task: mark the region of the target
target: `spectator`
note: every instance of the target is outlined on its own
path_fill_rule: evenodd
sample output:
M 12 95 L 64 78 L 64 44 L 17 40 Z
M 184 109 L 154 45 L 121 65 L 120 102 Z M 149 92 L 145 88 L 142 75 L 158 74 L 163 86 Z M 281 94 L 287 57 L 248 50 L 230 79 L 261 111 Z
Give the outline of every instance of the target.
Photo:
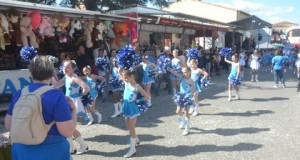
M 82 45 L 80 45 L 77 51 L 77 55 L 76 64 L 80 73 L 80 75 L 82 75 L 82 71 L 85 66 L 93 66 L 94 62 L 93 64 L 92 58 L 91 56 L 85 53 L 85 47 Z
M 281 56 L 279 51 L 277 51 L 279 50 L 275 51 L 275 57 L 273 57 L 272 62 L 273 68 L 272 72 L 274 73 L 274 79 L 275 83 L 274 88 L 278 88 L 278 82 L 280 79 L 283 88 L 287 87 L 285 85 L 284 72 L 286 72 L 286 69 L 284 67 L 284 60 L 283 56 Z
M 27 160 L 31 159 L 40 160 L 51 160 L 55 159 L 60 160 L 70 160 L 70 149 L 69 144 L 66 137 L 70 137 L 73 133 L 77 122 L 76 109 L 73 102 L 65 97 L 64 93 L 57 89 L 53 89 L 48 91 L 41 96 L 42 108 L 43 111 L 42 114 L 46 124 L 50 124 L 53 120 L 56 123 L 51 127 L 45 140 L 41 144 L 35 145 L 27 145 L 19 143 L 14 143 L 12 146 L 12 153 L 13 159 L 22 160 Z M 45 86 L 49 84 L 54 73 L 54 69 L 51 63 L 46 56 L 41 56 L 36 58 L 31 62 L 29 66 L 29 70 L 33 79 L 33 83 L 28 86 L 29 92 L 33 92 L 41 87 Z M 14 106 L 18 100 L 21 95 L 21 89 L 13 97 L 9 106 L 7 114 L 5 118 L 5 126 L 8 131 L 10 130 L 12 123 L 12 117 Z

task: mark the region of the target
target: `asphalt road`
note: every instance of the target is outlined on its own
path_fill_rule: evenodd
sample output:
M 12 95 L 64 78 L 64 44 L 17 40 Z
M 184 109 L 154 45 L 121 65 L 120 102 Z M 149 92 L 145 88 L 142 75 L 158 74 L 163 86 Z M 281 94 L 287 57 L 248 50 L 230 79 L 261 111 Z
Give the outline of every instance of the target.
M 171 99 L 172 95 L 167 95 L 166 91 L 162 91 L 159 97 L 153 97 L 153 107 L 140 117 L 139 117 L 136 130 L 141 141 L 141 145 L 137 147 L 137 155 L 131 159 L 150 160 L 194 159 L 201 160 L 300 160 L 300 117 L 299 119 L 300 108 L 298 103 L 300 96 L 296 91 L 296 81 L 291 71 L 286 74 L 287 78 L 287 88 L 273 89 L 272 74 L 265 72 L 261 74 L 259 83 L 249 82 L 249 71 L 247 71 L 246 80 L 242 86 L 240 92 L 241 100 L 228 102 L 227 99 L 227 74 L 220 76 L 213 77 L 211 81 L 212 85 L 201 93 L 201 100 L 200 115 L 191 119 L 192 127 L 188 136 L 182 136 L 182 131 L 178 127 L 177 117 L 175 114 L 175 105 Z M 95 124 L 91 126 L 86 126 L 85 123 L 78 125 L 78 128 L 89 145 L 90 151 L 82 155 L 78 155 L 72 156 L 76 160 L 98 160 L 123 159 L 123 155 L 128 151 L 127 144 L 129 138 L 129 134 L 124 123 L 124 119 L 120 117 L 114 119 L 110 118 L 114 108 L 110 102 L 102 103 L 98 100 L 97 107 L 103 115 L 103 122 L 100 124 Z
M 240 94 L 242 99 L 238 101 L 227 102 L 227 74 L 211 78 L 212 85 L 201 93 L 201 102 L 200 115 L 191 119 L 192 127 L 189 136 L 181 136 L 182 132 L 178 127 L 177 117 L 175 114 L 175 106 L 170 97 L 164 90 L 159 97 L 153 97 L 153 108 L 149 110 L 139 118 L 137 125 L 137 132 L 142 144 L 137 147 L 137 154 L 133 159 L 149 160 L 158 159 L 185 159 L 218 160 L 300 160 L 300 120 L 299 116 L 300 110 L 298 101 L 300 97 L 296 90 L 296 81 L 291 71 L 286 74 L 287 78 L 287 88 L 273 89 L 272 73 L 262 72 L 258 83 L 249 82 L 249 71 L 247 71 L 246 80 L 242 86 Z M 90 151 L 83 155 L 73 156 L 75 160 L 87 160 L 122 159 L 122 157 L 127 151 L 127 144 L 129 137 L 122 117 L 114 119 L 109 117 L 112 113 L 112 104 L 106 103 L 98 103 L 98 107 L 104 116 L 104 121 L 100 124 L 95 124 L 91 126 L 79 125 L 78 127 L 90 147 Z

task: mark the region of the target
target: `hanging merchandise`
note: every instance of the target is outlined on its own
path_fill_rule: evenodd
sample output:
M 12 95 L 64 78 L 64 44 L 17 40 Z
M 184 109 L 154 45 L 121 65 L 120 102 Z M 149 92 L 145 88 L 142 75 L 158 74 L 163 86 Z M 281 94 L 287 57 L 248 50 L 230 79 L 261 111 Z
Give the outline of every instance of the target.
M 40 25 L 39 28 L 39 33 L 44 39 L 44 36 L 48 37 L 52 37 L 55 36 L 53 26 L 52 28 L 51 22 L 51 18 L 48 16 L 42 16 L 42 20 Z
M 16 44 L 18 46 L 22 46 L 21 35 L 20 25 L 21 17 L 21 13 L 17 10 L 14 8 L 12 8 L 7 11 L 8 15 L 8 19 L 11 27 L 13 27 L 9 30 L 13 32 L 13 36 Z
M 68 34 L 67 27 L 68 27 L 70 23 L 70 19 L 68 18 L 69 17 L 61 16 L 60 21 L 59 21 L 57 29 L 56 29 L 58 33 L 59 36 L 60 34 L 59 41 L 61 43 L 66 43 L 68 39 Z
M 130 29 L 131 44 L 134 45 L 136 42 L 137 44 L 138 39 L 137 26 L 136 22 L 132 21 L 128 21 L 127 24 Z
M 114 25 L 113 25 L 112 21 L 106 20 L 105 23 L 107 27 L 107 37 L 110 39 L 115 39 L 116 38 L 115 34 L 113 30 Z
M 20 23 L 21 37 L 22 43 L 24 47 L 30 46 L 29 45 L 28 40 L 28 36 L 30 40 L 30 45 L 34 47 L 34 48 L 38 48 L 39 46 L 36 40 L 36 37 L 34 32 L 32 31 L 31 18 L 27 16 L 23 16 L 25 17 L 22 17 Z
M 1 48 L 4 50 L 5 50 L 5 45 L 10 45 L 11 43 L 9 31 L 9 23 L 5 15 L 1 13 L 0 14 L 0 28 L 2 31 L 2 33 L 0 33 L 0 39 L 2 39 L 1 44 Z M 3 49 L 2 47 L 3 45 L 4 47 Z
M 40 11 L 34 10 L 35 11 L 31 11 L 27 13 L 27 16 L 31 18 L 32 31 L 33 29 L 34 31 L 37 30 L 41 23 L 42 18 L 41 15 Z
M 85 37 L 86 45 L 87 48 L 89 48 L 93 47 L 92 37 L 91 33 L 92 34 L 93 29 L 95 26 L 95 22 L 93 20 L 89 20 L 86 25 L 84 33 Z

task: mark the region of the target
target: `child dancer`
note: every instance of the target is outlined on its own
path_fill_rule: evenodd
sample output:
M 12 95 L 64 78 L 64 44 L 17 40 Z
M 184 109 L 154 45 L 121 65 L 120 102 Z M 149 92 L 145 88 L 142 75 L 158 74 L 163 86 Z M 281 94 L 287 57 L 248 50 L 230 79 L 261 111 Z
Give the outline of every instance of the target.
M 113 65 L 110 77 L 110 82 L 112 86 L 113 97 L 114 109 L 114 114 L 110 117 L 113 118 L 117 117 L 121 114 L 120 110 L 121 104 L 120 98 L 121 100 L 120 91 L 123 89 L 121 77 L 119 75 L 119 69 L 117 65 L 117 58 L 115 57 L 113 57 L 112 61 Z
M 143 75 L 142 82 L 144 90 L 146 91 L 149 96 L 150 94 L 150 103 L 151 101 L 151 86 L 153 82 L 154 84 L 154 80 L 155 76 L 154 72 L 156 68 L 156 65 L 148 60 L 148 56 L 144 56 L 143 58 L 143 62 L 141 63 L 143 70 Z
M 98 92 L 96 88 L 96 81 L 99 80 L 103 83 L 104 82 L 107 80 L 103 77 L 92 74 L 91 73 L 91 67 L 89 66 L 87 66 L 83 68 L 83 74 L 85 75 L 84 80 L 84 81 L 88 86 L 90 89 L 89 93 L 91 97 L 93 100 L 92 104 L 89 106 L 85 106 L 87 114 L 89 118 L 89 121 L 87 125 L 89 125 L 93 124 L 94 120 L 91 112 L 95 113 L 97 117 L 98 122 L 99 124 L 102 120 L 102 116 L 95 107 L 97 98 L 98 96 Z
M 250 57 L 251 64 L 250 62 L 250 67 L 252 71 L 251 81 L 254 82 L 254 78 L 257 83 L 258 81 L 258 70 L 260 66 L 260 62 L 259 62 L 261 57 L 258 52 L 257 50 L 254 50 L 253 54 Z
M 66 96 L 70 97 L 71 99 L 74 103 L 76 107 L 78 113 L 84 112 L 84 108 L 80 97 L 81 96 L 79 92 L 80 87 L 83 89 L 82 94 L 87 94 L 89 91 L 89 87 L 74 73 L 76 69 L 76 65 L 75 61 L 67 60 L 65 60 L 63 68 L 65 76 L 58 82 L 52 87 L 57 88 L 59 88 L 65 85 L 66 91 Z M 88 146 L 81 136 L 80 132 L 76 129 L 73 134 L 74 139 L 80 144 L 80 148 L 79 148 L 76 153 L 76 149 L 74 148 L 73 141 L 72 137 L 69 137 L 68 140 L 70 144 L 71 153 L 82 154 L 87 151 L 88 151 Z
M 237 54 L 232 56 L 232 61 L 227 60 L 227 58 L 225 58 L 225 62 L 231 64 L 231 70 L 230 74 L 228 78 L 229 82 L 228 91 L 228 101 L 231 101 L 231 91 L 233 87 L 233 82 L 234 80 L 238 79 L 240 71 L 240 67 Z M 235 84 L 236 95 L 235 99 L 237 100 L 241 98 L 240 97 L 238 91 L 239 91 L 239 87 L 236 85 Z
M 171 61 L 171 65 L 172 69 L 176 71 L 176 73 L 180 73 L 181 71 L 181 66 L 180 59 L 178 57 L 178 50 L 174 49 L 176 50 L 173 50 L 173 54 L 174 58 Z M 171 73 L 170 76 L 171 81 L 173 90 L 173 94 L 175 97 L 176 93 L 176 90 L 177 86 L 181 85 L 180 84 L 180 80 L 175 74 Z
M 242 79 L 244 76 L 244 70 L 246 63 L 247 57 L 245 53 L 245 51 L 242 51 L 239 55 L 239 61 L 240 67 L 241 71 L 240 69 L 240 75 Z
M 121 113 L 122 111 L 124 118 L 125 116 L 125 121 L 128 127 L 130 135 L 130 148 L 128 152 L 123 157 L 128 158 L 132 156 L 136 153 L 136 149 L 135 147 L 136 145 L 139 141 L 136 133 L 135 128 L 137 120 L 137 116 L 140 116 L 140 111 L 138 107 L 135 102 L 138 93 L 143 94 L 141 95 L 145 98 L 143 99 L 149 100 L 150 97 L 147 92 L 144 91 L 142 87 L 141 87 L 135 82 L 134 73 L 133 71 L 126 70 L 122 70 L 120 74 L 121 74 L 122 78 L 125 83 L 125 88 L 123 98 L 124 101 L 122 106 Z
M 201 80 L 206 78 L 208 77 L 208 73 L 205 71 L 199 68 L 198 67 L 198 61 L 195 59 L 191 59 L 189 62 L 191 70 L 191 79 L 193 80 L 195 89 L 194 96 L 193 94 L 195 105 L 194 104 L 193 108 L 191 108 L 189 113 L 193 115 L 191 116 L 196 116 L 198 115 L 199 99 L 199 95 L 201 91 L 201 83 L 200 85 Z M 203 77 L 200 81 L 201 75 L 203 75 Z
M 176 112 L 179 116 L 180 128 L 184 128 L 184 130 L 182 134 L 184 136 L 189 134 L 190 124 L 190 119 L 189 110 L 190 108 L 193 104 L 193 97 L 195 90 L 194 83 L 190 76 L 191 72 L 190 68 L 186 67 L 183 67 L 182 70 L 183 75 L 176 72 L 177 71 L 171 70 L 169 71 L 180 78 L 180 91 L 175 97 L 175 101 L 177 104 L 177 108 Z M 183 117 L 183 113 L 185 116 L 185 118 Z

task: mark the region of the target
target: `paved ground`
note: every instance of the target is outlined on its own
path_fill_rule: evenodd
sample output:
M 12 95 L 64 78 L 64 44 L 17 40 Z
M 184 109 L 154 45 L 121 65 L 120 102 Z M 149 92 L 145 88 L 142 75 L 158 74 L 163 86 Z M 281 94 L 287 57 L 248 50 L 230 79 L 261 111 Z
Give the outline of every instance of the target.
M 300 160 L 300 119 L 299 117 L 300 109 L 298 101 L 300 97 L 296 90 L 296 82 L 293 77 L 292 73 L 288 73 L 287 88 L 273 89 L 272 75 L 269 73 L 263 73 L 260 78 L 260 82 L 254 83 L 247 81 L 243 84 L 240 94 L 242 99 L 238 101 L 227 102 L 226 81 L 227 74 L 222 76 L 213 77 L 212 81 L 213 85 L 202 93 L 201 98 L 201 115 L 197 117 L 192 117 L 192 127 L 190 135 L 184 137 L 181 135 L 182 131 L 178 128 L 177 116 L 175 114 L 175 106 L 170 97 L 164 90 L 160 97 L 153 97 L 153 108 L 149 110 L 139 118 L 137 126 L 137 131 L 141 144 L 137 149 L 137 154 L 133 159 L 145 160 L 162 159 L 182 159 L 223 160 Z M 125 126 L 124 121 L 121 117 L 114 119 L 108 118 L 112 113 L 112 105 L 108 103 L 99 103 L 97 106 L 104 115 L 103 123 L 90 126 L 80 125 L 78 127 L 88 143 L 91 150 L 84 155 L 74 156 L 74 160 L 87 160 L 122 159 L 122 156 L 127 152 L 128 132 Z

